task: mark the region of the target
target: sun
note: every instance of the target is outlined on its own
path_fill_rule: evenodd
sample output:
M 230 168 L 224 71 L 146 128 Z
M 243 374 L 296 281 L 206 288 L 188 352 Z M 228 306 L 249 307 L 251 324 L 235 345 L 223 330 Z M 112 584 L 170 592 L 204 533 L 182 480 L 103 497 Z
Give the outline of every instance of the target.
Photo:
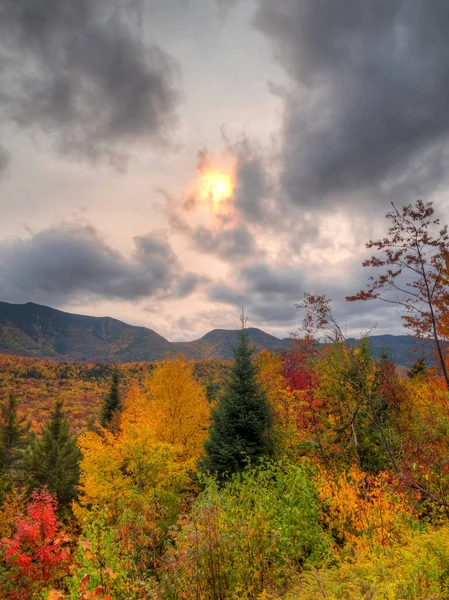
M 204 171 L 200 176 L 198 181 L 197 192 L 198 197 L 204 202 L 211 203 L 212 207 L 215 211 L 220 209 L 223 203 L 227 200 L 232 197 L 234 187 L 232 177 L 224 172 L 214 171 Z

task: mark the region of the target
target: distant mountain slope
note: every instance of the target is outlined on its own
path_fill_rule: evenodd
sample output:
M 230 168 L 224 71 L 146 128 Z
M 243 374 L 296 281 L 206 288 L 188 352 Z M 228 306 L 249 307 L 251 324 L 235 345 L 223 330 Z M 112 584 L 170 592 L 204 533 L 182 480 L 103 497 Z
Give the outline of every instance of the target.
M 418 357 L 423 356 L 429 364 L 434 363 L 435 359 L 433 350 L 434 344 L 429 340 L 425 340 L 419 339 L 413 336 L 384 334 L 386 335 L 372 336 L 369 338 L 372 354 L 377 357 L 381 356 L 382 352 L 386 352 L 391 360 L 399 365 L 408 366 L 415 361 Z M 359 340 L 351 339 L 349 341 L 352 345 L 356 344 Z
M 152 330 L 142 327 L 134 327 L 109 317 L 99 318 L 72 314 L 32 303 L 17 305 L 0 302 L 0 352 L 28 356 L 47 358 L 79 360 L 95 360 L 128 361 L 155 360 L 166 354 L 171 345 L 167 340 Z
M 136 362 L 160 360 L 168 355 L 182 353 L 188 359 L 230 359 L 237 342 L 237 331 L 214 329 L 200 339 L 190 342 L 170 342 L 151 329 L 129 325 L 118 320 L 107 317 L 93 317 L 68 313 L 48 307 L 30 303 L 19 305 L 0 302 L 0 353 L 68 361 L 112 362 Z M 385 349 L 393 361 L 400 365 L 408 366 L 421 354 L 431 361 L 431 343 L 421 341 L 409 336 L 380 335 L 370 337 L 373 354 L 379 356 Z M 294 343 L 288 338 L 281 340 L 256 328 L 248 328 L 250 338 L 258 350 L 265 349 L 278 352 L 289 350 Z M 355 344 L 356 339 L 349 342 Z

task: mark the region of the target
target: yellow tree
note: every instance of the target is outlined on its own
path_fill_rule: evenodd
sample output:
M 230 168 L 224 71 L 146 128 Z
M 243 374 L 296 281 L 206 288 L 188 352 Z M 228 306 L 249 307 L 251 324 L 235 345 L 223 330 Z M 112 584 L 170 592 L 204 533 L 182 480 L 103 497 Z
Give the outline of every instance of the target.
M 102 429 L 98 432 L 88 432 L 80 436 L 79 443 L 83 458 L 80 465 L 80 503 L 73 508 L 82 528 L 78 575 L 87 568 L 93 582 L 103 581 L 104 572 L 119 570 L 125 579 L 119 593 L 114 587 L 116 597 L 128 596 L 129 573 L 137 573 L 134 578 L 136 585 L 148 575 L 149 564 L 156 565 L 169 534 L 170 528 L 176 522 L 185 490 L 189 483 L 188 465 L 180 459 L 180 448 L 159 440 L 156 435 L 157 425 L 152 416 L 153 411 L 150 401 L 133 385 L 125 401 L 119 428 L 115 433 Z
M 205 389 L 194 378 L 192 364 L 186 361 L 180 356 L 162 361 L 158 363 L 149 382 L 150 408 L 151 419 L 156 428 L 156 439 L 160 442 L 169 444 L 180 449 L 182 460 L 195 465 L 203 450 L 203 443 L 206 438 L 210 419 L 210 406 L 207 400 Z
M 178 462 L 179 450 L 172 445 L 158 439 L 156 435 L 156 422 L 151 418 L 152 412 L 149 400 L 140 392 L 137 386 L 133 386 L 126 398 L 118 435 L 114 435 L 105 429 L 100 432 L 88 432 L 80 436 L 79 443 L 82 454 L 80 482 L 80 504 L 84 506 L 102 506 L 108 509 L 113 520 L 125 506 L 132 506 L 150 502 L 152 498 L 180 488 L 185 482 L 187 476 L 186 469 Z

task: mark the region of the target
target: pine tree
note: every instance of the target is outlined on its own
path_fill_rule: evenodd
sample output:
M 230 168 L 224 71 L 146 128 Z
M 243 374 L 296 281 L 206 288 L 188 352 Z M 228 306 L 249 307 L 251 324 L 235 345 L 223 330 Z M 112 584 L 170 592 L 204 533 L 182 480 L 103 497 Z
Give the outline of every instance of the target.
M 407 371 L 407 374 L 410 379 L 413 379 L 417 377 L 423 376 L 426 372 L 427 367 L 425 358 L 423 357 L 419 357 L 412 366 L 410 370 Z
M 28 455 L 25 461 L 25 469 L 28 473 L 30 490 L 46 486 L 51 493 L 56 494 L 60 506 L 68 505 L 76 496 L 76 488 L 79 478 L 79 463 L 81 456 L 75 437 L 70 432 L 70 425 L 63 411 L 63 401 L 59 398 L 39 438 L 35 438 L 31 444 Z
M 24 446 L 29 429 L 29 425 L 25 417 L 19 417 L 17 409 L 18 404 L 16 399 L 11 393 L 8 400 L 0 405 L 0 472 L 7 474 L 17 468 L 21 451 Z
M 119 392 L 119 386 L 120 380 L 118 370 L 114 368 L 110 388 L 108 395 L 104 398 L 101 410 L 100 421 L 101 426 L 105 428 L 114 429 L 117 423 L 118 417 L 122 410 L 122 403 Z
M 265 392 L 258 379 L 258 370 L 252 359 L 254 351 L 245 328 L 245 322 L 242 320 L 242 327 L 239 333 L 239 343 L 234 352 L 234 364 L 224 392 L 212 414 L 212 420 L 209 439 L 204 444 L 206 455 L 200 465 L 200 470 L 215 473 L 220 480 L 224 480 L 234 473 L 242 471 L 250 464 L 256 464 L 261 457 L 272 454 L 272 435 L 273 413 Z

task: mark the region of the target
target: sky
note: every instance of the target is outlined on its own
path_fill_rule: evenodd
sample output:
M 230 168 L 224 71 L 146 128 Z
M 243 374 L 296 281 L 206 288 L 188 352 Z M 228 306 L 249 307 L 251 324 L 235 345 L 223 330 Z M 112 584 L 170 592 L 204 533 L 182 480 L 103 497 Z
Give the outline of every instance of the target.
M 283 338 L 298 330 L 303 315 L 296 307 L 306 291 L 331 296 L 335 313 L 346 332 L 402 333 L 400 316 L 384 305 L 344 302 L 345 296 L 359 292 L 369 276 L 360 265 L 367 255 L 366 241 L 385 235 L 391 202 L 400 207 L 420 199 L 432 201 L 443 222 L 449 215 L 448 180 L 449 136 L 449 4 L 442 0 L 141 0 L 0 0 L 0 301 L 23 303 L 30 301 L 81 314 L 108 316 L 152 328 L 172 341 L 197 339 L 213 328 L 236 329 L 242 305 L 251 325 Z

